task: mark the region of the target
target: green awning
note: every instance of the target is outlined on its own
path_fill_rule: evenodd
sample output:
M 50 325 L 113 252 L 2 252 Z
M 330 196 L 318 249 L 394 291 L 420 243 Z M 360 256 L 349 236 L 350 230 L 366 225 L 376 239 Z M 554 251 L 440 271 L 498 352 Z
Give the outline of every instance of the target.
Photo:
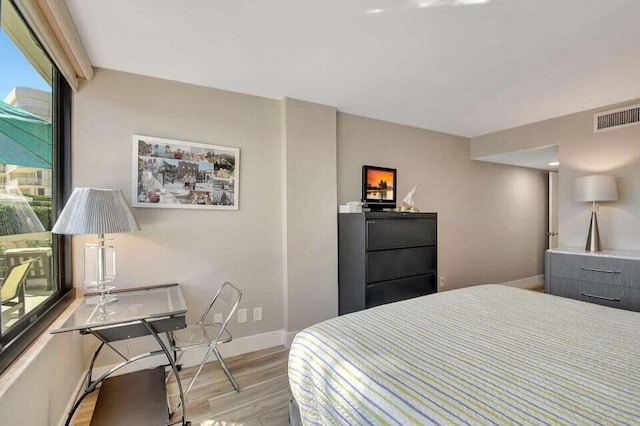
M 0 101 L 0 163 L 37 168 L 51 169 L 52 157 L 52 128 L 51 123 L 35 115 L 21 109 Z

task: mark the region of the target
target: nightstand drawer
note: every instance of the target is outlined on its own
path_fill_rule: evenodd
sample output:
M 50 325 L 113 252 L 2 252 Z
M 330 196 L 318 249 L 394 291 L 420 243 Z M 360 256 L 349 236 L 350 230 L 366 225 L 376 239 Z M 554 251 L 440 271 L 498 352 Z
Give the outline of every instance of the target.
M 640 262 L 631 260 L 584 255 L 557 254 L 553 253 L 551 256 L 550 274 L 554 277 L 575 279 L 576 280 L 630 287 L 640 288 Z
M 570 279 L 565 278 L 553 277 L 549 283 L 546 283 L 547 287 L 546 292 L 553 295 L 574 299 L 578 299 L 582 288 L 583 282 L 581 281 Z
M 635 311 L 640 311 L 640 290 L 628 287 L 583 281 L 566 278 L 553 277 L 550 283 L 548 292 L 551 294 L 606 306 Z
M 635 311 L 640 311 L 640 291 L 632 288 L 594 283 L 584 282 L 580 289 L 578 300 L 594 303 L 606 306 Z

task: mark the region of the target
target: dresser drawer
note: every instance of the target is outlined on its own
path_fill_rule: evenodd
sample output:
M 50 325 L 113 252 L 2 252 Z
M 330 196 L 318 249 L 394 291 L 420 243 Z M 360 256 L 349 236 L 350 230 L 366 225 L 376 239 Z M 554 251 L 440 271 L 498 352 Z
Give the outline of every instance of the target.
M 411 218 L 404 217 L 392 219 L 382 218 L 368 219 L 366 222 L 366 250 L 375 250 L 422 246 L 432 244 L 436 244 L 437 236 L 436 217 L 419 217 Z
M 547 293 L 558 296 L 574 299 L 579 299 L 580 292 L 582 291 L 583 282 L 577 280 L 565 278 L 553 277 L 550 282 L 547 286 Z
M 425 274 L 436 271 L 436 249 L 433 245 L 426 247 L 422 247 L 370 252 L 366 254 L 367 283 L 371 283 Z
M 640 290 L 628 287 L 576 280 L 568 278 L 563 278 L 553 277 L 549 286 L 549 293 L 555 295 L 598 304 L 627 310 L 640 311 Z
M 394 302 L 420 296 L 431 294 L 436 292 L 436 278 L 434 273 L 426 275 L 366 285 L 366 309 L 383 304 Z
M 636 311 L 640 311 L 640 290 L 628 287 L 597 284 L 599 283 L 584 282 L 580 292 L 578 300 L 589 302 L 622 309 Z
M 550 273 L 552 277 L 568 278 L 583 281 L 616 285 L 629 287 L 640 288 L 640 261 L 595 256 L 563 254 L 552 253 L 550 257 Z

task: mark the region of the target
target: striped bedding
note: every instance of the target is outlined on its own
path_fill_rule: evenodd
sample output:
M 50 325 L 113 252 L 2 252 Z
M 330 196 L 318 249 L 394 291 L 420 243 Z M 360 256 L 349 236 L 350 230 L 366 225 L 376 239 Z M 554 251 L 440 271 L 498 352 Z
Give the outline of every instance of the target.
M 500 285 L 482 285 L 408 300 L 328 320 L 298 333 L 290 349 L 289 378 L 293 395 L 300 408 L 302 425 L 418 424 L 520 425 L 531 424 L 565 425 L 588 424 L 640 424 L 640 314 Z

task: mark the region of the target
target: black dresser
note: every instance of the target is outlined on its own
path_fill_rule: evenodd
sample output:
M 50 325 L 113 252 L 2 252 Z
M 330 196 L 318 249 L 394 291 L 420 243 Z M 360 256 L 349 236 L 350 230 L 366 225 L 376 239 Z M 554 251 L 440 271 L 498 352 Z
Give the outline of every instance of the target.
M 437 292 L 437 213 L 367 212 L 365 213 L 344 213 L 338 215 L 339 313 L 341 315 L 392 302 Z

